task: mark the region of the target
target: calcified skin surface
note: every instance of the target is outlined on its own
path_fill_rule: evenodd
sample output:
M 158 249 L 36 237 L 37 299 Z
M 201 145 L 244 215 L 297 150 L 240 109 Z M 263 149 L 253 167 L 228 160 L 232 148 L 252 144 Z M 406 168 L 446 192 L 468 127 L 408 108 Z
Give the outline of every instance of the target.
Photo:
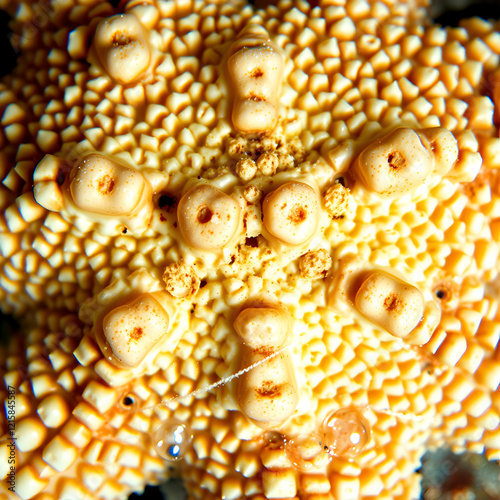
M 1 128 L 0 302 L 3 310 L 20 319 L 23 329 L 0 354 L 1 399 L 5 401 L 9 385 L 16 390 L 16 492 L 21 499 L 120 498 L 179 473 L 191 498 L 416 499 L 420 492 L 419 464 L 426 449 L 447 444 L 458 450 L 467 449 L 500 459 L 499 334 L 500 148 L 497 117 L 500 34 L 495 26 L 477 19 L 463 22 L 459 29 L 444 29 L 427 23 L 425 5 L 414 2 L 347 0 L 308 2 L 283 1 L 259 11 L 243 2 L 157 1 L 121 4 L 125 17 L 98 23 L 118 13 L 107 2 L 81 1 L 50 4 L 0 1 L 12 16 L 19 66 L 0 83 Z M 157 429 L 177 429 L 186 426 L 182 460 L 167 463 L 156 453 Z M 282 203 L 283 210 L 262 217 L 262 200 L 285 184 L 294 183 Z M 270 332 L 253 338 L 244 308 L 257 307 Z M 7 446 L 3 440 L 0 450 L 0 498 L 18 498 L 7 490 Z M 387 296 L 373 296 L 368 277 L 383 276 Z M 239 378 L 204 392 L 209 386 L 263 360 Z M 189 193 L 208 192 L 217 203 L 202 199 L 197 210 Z M 325 429 L 322 423 L 333 414 L 351 418 Z M 177 204 L 184 194 L 187 208 L 179 229 Z M 0 414 L 0 434 L 7 438 L 6 413 Z M 210 230 L 210 243 L 196 247 L 202 232 Z M 196 189 L 203 182 L 217 189 Z

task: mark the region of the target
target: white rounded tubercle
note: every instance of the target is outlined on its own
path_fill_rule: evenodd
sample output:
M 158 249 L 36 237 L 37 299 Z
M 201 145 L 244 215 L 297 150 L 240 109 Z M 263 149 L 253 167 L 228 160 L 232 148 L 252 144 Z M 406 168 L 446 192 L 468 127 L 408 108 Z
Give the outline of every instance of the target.
M 266 196 L 262 204 L 263 220 L 264 226 L 271 235 L 286 245 L 295 246 L 301 245 L 309 241 L 314 235 L 319 225 L 321 214 L 321 206 L 319 196 L 316 190 L 307 183 L 296 181 L 291 181 L 280 186 Z
M 245 345 L 241 362 L 240 369 L 253 368 L 245 373 L 240 379 L 237 388 L 236 398 L 242 412 L 257 425 L 264 428 L 274 427 L 280 425 L 294 412 L 298 402 L 298 390 L 293 365 L 289 354 L 283 350 L 289 342 L 292 329 L 292 319 L 288 310 L 281 305 L 272 303 L 267 300 L 262 300 L 250 304 L 239 313 L 233 324 L 236 333 Z M 252 366 L 257 362 L 259 366 Z
M 433 154 L 435 170 L 439 175 L 444 175 L 452 169 L 458 158 L 459 150 L 457 140 L 451 131 L 443 127 L 434 127 L 417 130 L 426 148 Z
M 177 210 L 178 224 L 182 235 L 187 244 L 196 249 L 214 251 L 220 250 L 230 244 L 239 232 L 241 220 L 241 208 L 239 203 L 231 196 L 214 186 L 204 183 L 190 189 L 184 194 L 179 202 Z
M 279 114 L 279 97 L 283 76 L 284 64 L 283 57 L 277 47 L 270 41 L 269 36 L 265 29 L 256 25 L 249 25 L 242 32 L 239 38 L 230 48 L 227 64 L 231 90 L 234 92 L 232 118 L 234 127 L 239 131 L 246 134 L 270 132 L 276 124 Z
M 236 397 L 241 410 L 252 422 L 263 428 L 270 428 L 279 426 L 294 413 L 299 400 L 299 394 L 293 366 L 290 356 L 285 352 L 281 352 L 241 376 L 238 383 Z M 265 354 L 256 351 L 248 353 L 243 359 L 244 366 L 249 366 L 265 358 Z
M 364 316 L 396 337 L 404 338 L 414 330 L 423 318 L 425 306 L 425 300 L 419 289 L 383 272 L 375 271 L 364 278 L 355 296 L 355 306 Z
M 89 229 L 95 224 L 103 234 L 113 235 L 130 231 L 137 235 L 143 233 L 149 226 L 153 211 L 153 189 L 158 190 L 168 185 L 168 175 L 147 170 L 141 171 L 126 164 L 122 160 L 97 153 L 91 152 L 82 157 L 71 167 L 65 159 L 46 154 L 36 167 L 34 177 L 34 195 L 38 203 L 49 210 L 59 212 L 68 220 L 77 220 L 76 224 L 83 224 Z
M 139 294 L 129 299 L 124 303 L 110 310 L 102 320 L 102 328 L 103 340 L 97 335 L 98 340 L 105 341 L 101 348 L 110 362 L 122 368 L 136 368 L 162 339 L 167 335 L 171 327 L 174 314 L 168 298 L 167 292 L 153 292 Z
M 145 188 L 146 182 L 143 175 L 138 171 L 115 162 L 100 154 L 89 154 L 78 165 L 73 168 L 71 173 L 70 190 L 73 201 L 77 206 L 83 210 L 100 214 L 116 216 L 130 214 L 135 210 L 141 199 Z
M 357 312 L 365 319 L 375 324 L 392 335 L 399 338 L 412 345 L 421 345 L 427 343 L 441 320 L 441 308 L 434 302 L 432 291 L 426 288 L 421 289 L 409 283 L 391 270 L 377 268 L 366 264 L 360 256 L 348 255 L 340 260 L 331 274 L 327 287 L 327 306 L 340 314 L 352 314 L 353 310 Z
M 267 349 L 277 349 L 283 346 L 287 342 L 290 329 L 290 321 L 289 314 L 283 307 L 247 307 L 240 312 L 234 323 L 234 328 L 237 334 L 246 346 L 251 349 L 258 350 L 262 348 Z
M 442 177 L 452 169 L 457 161 L 459 152 L 457 140 L 451 131 L 443 127 L 420 128 L 405 128 L 397 128 L 385 135 L 376 139 L 363 148 L 353 163 L 353 170 L 356 177 L 366 190 L 386 196 L 402 195 L 412 191 L 427 180 L 432 173 Z
M 368 190 L 385 195 L 403 194 L 411 190 L 423 181 L 433 169 L 433 159 L 431 154 L 422 143 L 419 135 L 411 128 L 401 128 L 393 131 L 387 135 L 375 141 L 363 150 L 354 162 L 354 171 L 356 176 Z
M 151 59 L 151 51 L 148 41 L 148 35 L 138 18 L 133 13 L 115 15 L 102 20 L 97 26 L 94 38 L 94 48 L 97 56 L 102 65 L 111 78 L 122 84 L 129 84 L 139 79 L 148 69 Z

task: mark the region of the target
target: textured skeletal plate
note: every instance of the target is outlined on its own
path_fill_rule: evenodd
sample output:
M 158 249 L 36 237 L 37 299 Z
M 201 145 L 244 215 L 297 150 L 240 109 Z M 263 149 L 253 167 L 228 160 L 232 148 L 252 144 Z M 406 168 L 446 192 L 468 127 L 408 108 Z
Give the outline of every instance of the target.
M 13 18 L 11 41 L 19 52 L 18 66 L 0 82 L 0 269 L 0 304 L 22 327 L 0 354 L 1 395 L 5 410 L 0 416 L 0 498 L 47 499 L 127 498 L 130 493 L 180 475 L 191 498 L 333 500 L 419 498 L 419 465 L 425 450 L 447 444 L 457 451 L 467 449 L 497 461 L 500 457 L 499 255 L 500 249 L 499 26 L 476 18 L 456 28 L 442 28 L 427 21 L 425 1 L 327 0 L 311 2 L 283 0 L 258 11 L 243 1 L 155 0 L 121 2 L 117 8 L 101 1 L 0 2 Z

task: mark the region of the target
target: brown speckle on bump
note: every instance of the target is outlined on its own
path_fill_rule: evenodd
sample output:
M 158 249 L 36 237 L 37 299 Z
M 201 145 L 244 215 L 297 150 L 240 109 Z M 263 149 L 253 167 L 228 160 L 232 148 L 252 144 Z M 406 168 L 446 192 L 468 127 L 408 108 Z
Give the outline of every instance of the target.
M 261 397 L 266 398 L 272 398 L 279 397 L 282 389 L 281 385 L 276 384 L 272 381 L 264 381 L 261 386 L 255 389 L 256 393 Z
M 307 217 L 307 211 L 304 207 L 299 205 L 295 205 L 289 212 L 289 213 L 288 217 L 291 222 L 295 224 L 299 224 L 303 222 Z
M 212 219 L 213 213 L 208 207 L 203 207 L 198 211 L 197 218 L 198 222 L 202 224 L 204 224 L 208 223 Z
M 388 296 L 387 296 L 385 300 L 384 301 L 383 306 L 386 311 L 391 312 L 395 311 L 401 306 L 401 302 L 396 294 L 392 294 Z
M 401 153 L 397 151 L 393 151 L 395 152 L 390 153 L 387 159 L 390 167 L 396 170 L 403 168 L 405 165 L 405 159 Z
M 133 341 L 137 342 L 140 340 L 144 333 L 144 330 L 140 327 L 136 327 L 131 331 L 130 336 L 130 340 Z
M 106 175 L 96 180 L 97 188 L 97 190 L 100 194 L 105 195 L 111 194 L 114 188 L 115 184 L 115 183 L 112 177 L 108 175 Z

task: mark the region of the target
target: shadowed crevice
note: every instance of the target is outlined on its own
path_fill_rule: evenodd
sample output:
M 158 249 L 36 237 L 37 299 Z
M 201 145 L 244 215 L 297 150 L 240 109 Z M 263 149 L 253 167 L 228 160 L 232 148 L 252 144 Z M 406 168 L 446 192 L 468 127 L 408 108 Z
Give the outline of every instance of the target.
M 0 66 L 0 77 L 10 74 L 16 65 L 17 59 L 17 54 L 12 45 L 10 38 L 13 34 L 9 26 L 11 18 L 6 12 L 0 10 L 0 51 L 2 64 Z
M 8 343 L 10 338 L 17 332 L 18 332 L 20 327 L 17 321 L 11 316 L 0 311 L 0 346 L 6 346 Z
M 129 495 L 129 500 L 187 500 L 187 494 L 179 479 L 172 479 L 161 485 L 156 487 L 148 486 L 146 487 L 142 495 L 135 494 Z
M 488 20 L 496 20 L 500 19 L 500 2 L 497 0 L 484 0 L 476 2 L 471 0 L 445 0 L 432 2 L 430 13 L 435 23 L 445 26 L 453 27 L 457 27 L 461 20 L 467 19 L 473 17 L 479 17 Z

